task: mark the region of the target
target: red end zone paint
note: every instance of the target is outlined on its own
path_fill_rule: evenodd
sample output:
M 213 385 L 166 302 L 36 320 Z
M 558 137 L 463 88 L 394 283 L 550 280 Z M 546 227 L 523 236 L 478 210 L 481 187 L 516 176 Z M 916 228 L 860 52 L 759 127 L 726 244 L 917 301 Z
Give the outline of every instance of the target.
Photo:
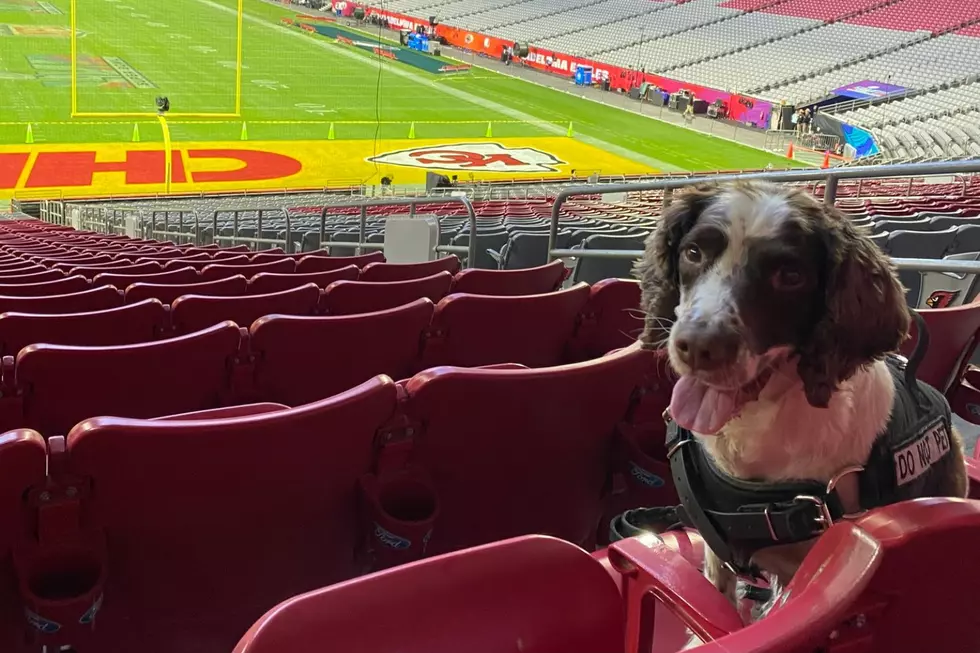
M 91 187 L 96 173 L 124 172 L 126 185 L 159 184 L 165 183 L 165 150 L 128 150 L 123 161 L 98 161 L 97 151 L 39 152 L 27 178 L 25 188 L 80 187 Z M 299 160 L 283 154 L 259 150 L 219 149 L 191 149 L 184 151 L 174 149 L 172 160 L 172 183 L 237 182 L 250 182 L 290 177 L 300 172 L 304 166 Z M 0 154 L 0 189 L 14 189 L 28 162 L 27 153 Z M 183 158 L 221 160 L 228 162 L 224 169 L 203 170 L 186 174 Z

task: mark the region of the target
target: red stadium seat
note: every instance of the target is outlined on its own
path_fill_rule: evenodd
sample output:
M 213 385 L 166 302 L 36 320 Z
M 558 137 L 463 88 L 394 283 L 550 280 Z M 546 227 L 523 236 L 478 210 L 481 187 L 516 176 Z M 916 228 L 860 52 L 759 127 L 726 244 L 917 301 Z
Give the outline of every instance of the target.
M 237 324 L 226 322 L 203 331 L 181 337 L 148 343 L 107 347 L 74 347 L 58 345 L 33 345 L 19 352 L 13 372 L 16 386 L 23 394 L 19 398 L 6 393 L 0 404 L 1 421 L 6 427 L 13 419 L 48 436 L 64 434 L 82 420 L 99 415 L 112 415 L 137 418 L 148 418 L 218 407 L 225 403 L 230 392 L 228 373 L 229 364 L 239 352 L 241 336 Z
M 452 294 L 437 305 L 423 353 L 422 367 L 449 365 L 469 367 L 512 362 L 534 367 L 554 366 L 566 362 L 579 316 L 589 298 L 589 285 L 582 283 L 568 290 L 537 295 L 505 297 L 463 294 Z
M 166 308 L 159 301 L 151 299 L 137 303 L 100 311 L 64 314 L 33 314 L 9 312 L 0 314 L 0 355 L 13 356 L 26 346 L 38 343 L 78 346 L 96 346 L 119 345 L 153 341 L 169 330 L 169 318 Z
M 251 256 L 250 259 L 253 264 L 270 262 L 278 260 L 291 259 L 297 261 L 307 256 L 321 256 L 326 257 L 330 255 L 324 250 L 317 252 L 291 253 L 286 253 L 277 248 L 277 251 L 269 250 L 264 250 Z
M 209 263 L 214 262 L 213 256 L 205 253 L 200 253 L 191 255 L 181 250 L 164 251 L 150 254 L 144 253 L 128 254 L 119 256 L 131 259 L 138 263 L 155 261 L 165 265 L 171 261 L 177 259 L 183 261 L 196 262 L 205 261 Z
M 39 273 L 50 271 L 50 269 L 38 264 L 33 264 L 31 265 L 25 265 L 15 269 L 10 269 L 4 270 L 2 276 L 6 278 L 30 276 L 41 274 Z
M 918 311 L 925 321 L 929 334 L 929 348 L 917 371 L 917 377 L 949 396 L 958 386 L 963 374 L 977 344 L 978 333 L 980 333 L 980 301 L 975 303 L 950 308 L 922 309 Z M 902 353 L 909 356 L 914 349 L 918 331 L 916 323 L 913 321 L 910 331 L 910 338 L 903 344 Z
M 439 511 L 427 549 L 434 554 L 524 534 L 545 533 L 585 546 L 593 542 L 602 509 L 614 432 L 627 413 L 633 391 L 641 385 L 654 357 L 651 353 L 635 347 L 586 363 L 536 370 L 505 370 L 438 368 L 421 373 L 406 383 L 407 398 L 404 410 L 414 431 L 408 455 L 393 455 L 427 471 L 435 490 Z M 380 452 L 379 474 L 383 484 L 386 474 L 396 474 L 398 469 L 384 469 L 385 451 Z M 393 437 L 394 449 L 404 449 L 405 442 Z
M 239 275 L 215 281 L 199 283 L 181 284 L 164 284 L 136 283 L 127 287 L 125 291 L 126 302 L 131 303 L 150 298 L 155 298 L 168 305 L 181 295 L 194 294 L 217 296 L 236 296 L 245 294 L 247 283 L 245 277 Z
M 67 478 L 85 477 L 95 489 L 87 506 L 85 526 L 106 533 L 108 569 L 105 606 L 99 615 L 92 651 L 139 651 L 156 653 L 186 651 L 189 641 L 195 651 L 230 651 L 251 623 L 268 608 L 289 597 L 353 577 L 359 572 L 353 554 L 361 533 L 357 510 L 356 481 L 371 468 L 376 435 L 392 416 L 397 406 L 397 388 L 391 380 L 380 376 L 345 394 L 299 408 L 230 419 L 157 421 L 98 418 L 79 425 L 67 436 Z
M 262 402 L 260 403 L 238 405 L 166 416 L 151 419 L 154 421 L 182 421 L 223 419 L 244 417 L 289 409 L 290 407 L 282 404 Z
M 31 284 L 58 280 L 64 278 L 65 274 L 58 270 L 52 270 L 49 269 L 31 274 L 7 276 L 0 271 L 0 285 L 10 285 Z
M 446 271 L 454 275 L 460 270 L 460 260 L 454 255 L 422 263 L 404 264 L 382 263 L 371 263 L 364 267 L 358 280 L 372 282 L 381 282 L 402 281 L 427 277 L 442 271 Z
M 192 267 L 199 271 L 208 266 L 216 264 L 218 260 L 209 258 L 200 259 L 194 258 L 182 258 L 178 259 L 170 259 L 164 265 L 164 270 L 168 271 L 185 267 Z M 222 265 L 246 265 L 250 264 L 248 257 L 244 255 L 238 255 L 219 260 Z
M 0 275 L 5 270 L 21 268 L 32 264 L 28 261 L 17 257 L 13 257 L 5 260 L 0 265 Z
M 384 262 L 385 260 L 383 253 L 379 251 L 358 256 L 342 257 L 334 257 L 318 255 L 309 255 L 304 257 L 297 263 L 296 272 L 301 273 L 320 272 L 334 270 L 351 265 L 357 265 L 360 269 L 370 263 L 377 262 Z
M 139 274 L 124 272 L 108 272 L 99 274 L 94 277 L 92 282 L 94 286 L 111 285 L 123 290 L 133 283 L 162 284 L 192 284 L 200 281 L 200 275 L 194 268 L 186 267 L 154 274 Z
M 578 360 L 585 360 L 603 355 L 613 350 L 629 346 L 638 339 L 642 332 L 644 325 L 643 315 L 639 308 L 641 293 L 639 282 L 625 279 L 607 279 L 594 284 L 590 290 L 590 296 L 582 314 L 575 340 L 573 357 Z
M 114 287 L 102 287 L 83 291 L 58 295 L 30 296 L 0 296 L 0 313 L 15 311 L 24 313 L 47 314 L 89 312 L 118 307 L 122 305 L 122 293 Z
M 487 295 L 527 295 L 547 293 L 559 289 L 567 274 L 564 265 L 559 259 L 549 264 L 540 267 L 516 270 L 487 270 L 472 268 L 464 270 L 456 275 L 453 292 Z
M 276 273 L 258 273 L 249 280 L 248 289 L 249 294 L 264 294 L 286 290 L 310 283 L 314 283 L 321 288 L 325 288 L 335 281 L 344 280 L 357 281 L 360 271 L 356 266 L 352 265 L 335 270 L 322 272 L 286 274 Z
M 261 317 L 274 314 L 308 316 L 316 314 L 320 296 L 320 290 L 314 283 L 276 293 L 230 297 L 193 295 L 183 295 L 174 301 L 171 308 L 172 321 L 175 331 L 178 335 L 200 330 L 223 321 L 230 320 L 245 328 Z
M 109 269 L 100 266 L 94 267 L 86 267 L 84 266 L 71 268 L 68 273 L 72 275 L 81 275 L 91 279 L 100 274 L 109 272 L 117 274 L 156 274 L 162 272 L 163 268 L 159 262 L 145 262 L 143 263 L 117 266 L 113 266 Z
M 236 265 L 229 265 L 217 263 L 204 267 L 201 272 L 201 281 L 212 281 L 240 274 L 248 278 L 258 273 L 269 272 L 287 273 L 294 272 L 297 264 L 289 258 L 276 261 L 258 264 Z
M 623 608 L 618 589 L 604 568 L 578 547 L 555 539 L 537 536 L 509 540 L 397 568 L 295 597 L 266 613 L 243 637 L 234 653 L 321 653 L 323 642 L 329 642 L 332 650 L 365 653 L 461 653 L 467 651 L 520 651 L 524 653 L 623 653 Z
M 80 276 L 62 277 L 55 280 L 26 284 L 0 284 L 0 296 L 27 297 L 38 297 L 79 292 L 93 288 L 86 277 Z
M 91 259 L 74 260 L 62 261 L 53 263 L 45 262 L 45 265 L 49 265 L 52 269 L 57 269 L 69 274 L 75 269 L 93 269 L 101 271 L 107 271 L 118 268 L 125 268 L 133 265 L 131 262 L 123 259 L 118 260 L 110 259 L 106 261 L 97 261 Z M 91 278 L 95 274 L 89 274 L 87 278 Z M 154 271 L 161 271 L 158 268 Z
M 342 392 L 378 374 L 385 374 L 395 378 L 408 378 L 418 366 L 419 347 L 432 315 L 434 305 L 427 299 L 420 299 L 410 304 L 384 311 L 346 316 L 310 317 L 275 316 L 263 318 L 252 324 L 250 331 L 251 350 L 254 358 L 254 379 L 257 398 L 296 406 L 314 401 Z
M 424 297 L 436 303 L 448 293 L 454 277 L 448 272 L 442 271 L 431 276 L 407 281 L 387 282 L 336 281 L 326 288 L 321 303 L 321 310 L 330 315 L 343 315 L 379 311 L 400 306 Z

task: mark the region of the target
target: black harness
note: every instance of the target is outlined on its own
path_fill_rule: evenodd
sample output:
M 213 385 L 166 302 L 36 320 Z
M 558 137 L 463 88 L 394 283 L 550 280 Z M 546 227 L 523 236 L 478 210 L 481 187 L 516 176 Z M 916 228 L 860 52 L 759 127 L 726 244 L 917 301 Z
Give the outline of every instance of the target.
M 734 572 L 741 575 L 757 576 L 750 562 L 751 555 L 764 547 L 805 541 L 820 535 L 836 521 L 848 516 L 835 487 L 839 479 L 851 473 L 858 475 L 860 511 L 920 496 L 928 496 L 934 479 L 950 470 L 941 468 L 950 464 L 951 411 L 943 395 L 931 387 L 916 381 L 915 373 L 929 343 L 923 319 L 913 312 L 918 324 L 918 343 L 909 361 L 893 356 L 886 360 L 896 388 L 894 407 L 886 430 L 878 437 L 865 466 L 843 469 L 830 483 L 810 480 L 773 483 L 747 481 L 733 477 L 718 469 L 695 436 L 672 421 L 666 411 L 668 460 L 681 505 L 656 511 L 658 520 L 675 521 L 698 530 L 709 548 Z

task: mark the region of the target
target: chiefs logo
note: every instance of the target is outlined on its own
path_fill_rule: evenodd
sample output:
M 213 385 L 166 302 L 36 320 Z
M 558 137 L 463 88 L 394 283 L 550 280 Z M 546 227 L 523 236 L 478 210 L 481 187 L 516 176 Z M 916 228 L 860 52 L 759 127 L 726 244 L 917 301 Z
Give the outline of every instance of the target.
M 509 148 L 498 143 L 488 142 L 462 143 L 413 148 L 386 153 L 366 159 L 370 162 L 429 169 L 474 172 L 522 173 L 558 172 L 557 166 L 567 163 L 549 153 L 530 147 Z
M 474 38 L 473 34 L 469 33 L 464 37 L 464 41 L 466 45 L 470 45 L 474 42 Z
M 936 290 L 925 301 L 926 306 L 930 308 L 944 308 L 948 307 L 958 298 L 960 291 L 954 291 Z

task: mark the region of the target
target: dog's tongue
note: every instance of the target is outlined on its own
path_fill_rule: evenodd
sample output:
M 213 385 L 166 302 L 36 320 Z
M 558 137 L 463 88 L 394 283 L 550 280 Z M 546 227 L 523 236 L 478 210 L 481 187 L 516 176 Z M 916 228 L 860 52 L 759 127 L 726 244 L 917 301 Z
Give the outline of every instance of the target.
M 735 391 L 728 392 L 717 390 L 706 385 L 690 375 L 684 375 L 675 384 L 670 405 L 670 415 L 679 426 L 696 433 L 706 435 L 716 434 L 729 421 L 733 418 L 741 406 L 736 404 Z

